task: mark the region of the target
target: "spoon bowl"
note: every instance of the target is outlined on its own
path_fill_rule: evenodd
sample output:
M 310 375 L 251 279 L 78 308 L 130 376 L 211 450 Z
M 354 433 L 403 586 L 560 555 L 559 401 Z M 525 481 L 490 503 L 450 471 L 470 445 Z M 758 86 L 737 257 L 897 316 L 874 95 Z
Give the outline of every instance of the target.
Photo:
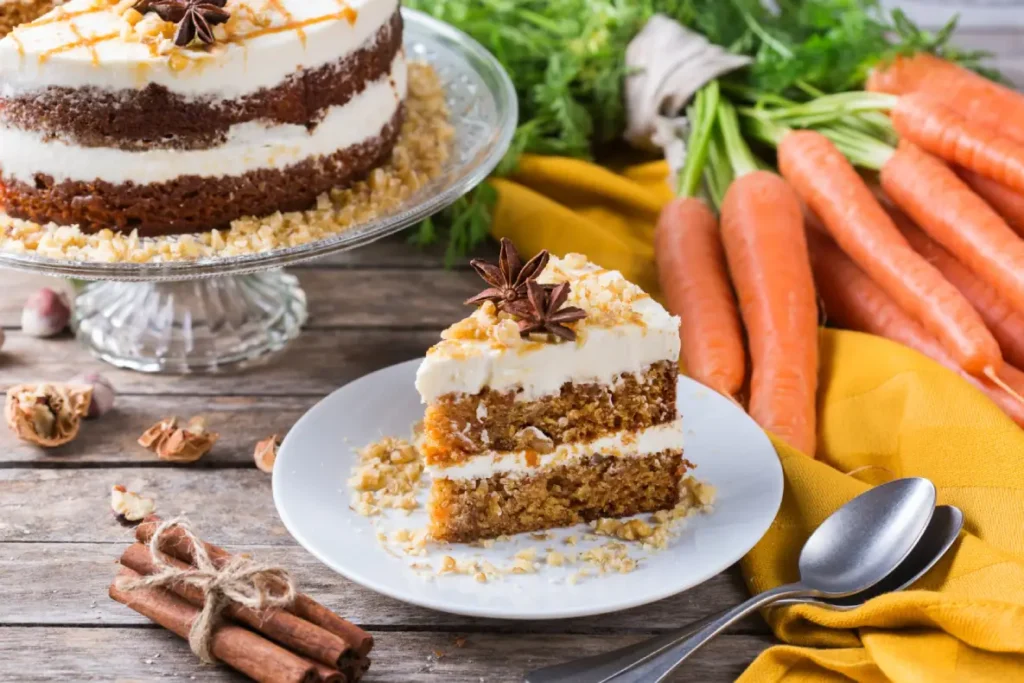
M 934 510 L 936 493 L 934 485 L 928 480 L 920 478 L 905 478 L 878 486 L 853 499 L 830 516 L 817 528 L 805 544 L 799 558 L 800 583 L 826 597 L 841 597 L 864 591 L 882 580 L 910 554 L 927 528 Z

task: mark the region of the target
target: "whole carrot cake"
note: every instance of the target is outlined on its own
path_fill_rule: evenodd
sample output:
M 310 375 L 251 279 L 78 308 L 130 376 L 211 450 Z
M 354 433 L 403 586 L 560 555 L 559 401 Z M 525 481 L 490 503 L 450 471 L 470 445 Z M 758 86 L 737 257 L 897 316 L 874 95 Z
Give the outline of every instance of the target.
M 17 27 L 0 42 L 0 196 L 7 214 L 36 222 L 78 226 L 87 233 L 108 229 L 148 236 L 222 229 L 239 217 L 309 209 L 322 192 L 350 184 L 387 160 L 401 128 L 407 88 L 399 0 L 71 0 L 34 20 Z
M 580 522 L 672 508 L 679 502 L 681 477 L 692 465 L 683 458 L 683 431 L 676 403 L 679 320 L 619 273 L 602 269 L 576 254 L 551 259 L 545 252 L 523 265 L 509 242 L 503 242 L 500 264 L 473 263 L 491 287 L 469 301 L 479 309 L 441 334 L 444 340 L 429 350 L 417 374 L 416 385 L 426 406 L 422 449 L 432 479 L 429 508 L 431 536 L 440 540 L 466 542 L 495 536 L 572 525 Z

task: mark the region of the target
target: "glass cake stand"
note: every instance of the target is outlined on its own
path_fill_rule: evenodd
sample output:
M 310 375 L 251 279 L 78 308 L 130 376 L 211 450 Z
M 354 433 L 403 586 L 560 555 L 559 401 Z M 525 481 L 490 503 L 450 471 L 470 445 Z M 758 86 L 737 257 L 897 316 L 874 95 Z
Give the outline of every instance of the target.
M 0 252 L 0 266 L 89 281 L 76 297 L 73 323 L 78 339 L 96 356 L 116 366 L 144 372 L 196 373 L 232 369 L 258 361 L 295 340 L 307 318 L 306 298 L 295 277 L 283 272 L 282 267 L 337 252 L 354 249 L 406 228 L 441 210 L 485 179 L 507 151 L 517 122 L 517 99 L 510 79 L 494 56 L 467 35 L 422 13 L 403 8 L 405 23 L 404 45 L 408 59 L 429 62 L 441 78 L 455 133 L 451 155 L 439 175 L 388 214 L 316 242 L 249 255 L 160 263 L 114 263 L 60 260 L 25 254 Z

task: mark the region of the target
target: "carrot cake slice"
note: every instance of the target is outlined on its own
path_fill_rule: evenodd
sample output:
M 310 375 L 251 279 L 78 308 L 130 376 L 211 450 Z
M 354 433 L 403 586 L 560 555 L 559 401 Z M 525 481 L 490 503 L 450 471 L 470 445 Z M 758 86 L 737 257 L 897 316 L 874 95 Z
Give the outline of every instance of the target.
M 418 369 L 416 386 L 426 407 L 422 448 L 432 480 L 429 507 L 431 536 L 439 540 L 462 542 L 672 508 L 679 501 L 681 477 L 692 465 L 683 458 L 683 431 L 676 404 L 679 320 L 616 271 L 604 270 L 577 253 L 553 259 L 545 251 L 524 265 L 509 242 L 503 239 L 499 265 L 472 262 L 491 287 L 467 302 L 479 306 L 474 313 L 446 330 Z

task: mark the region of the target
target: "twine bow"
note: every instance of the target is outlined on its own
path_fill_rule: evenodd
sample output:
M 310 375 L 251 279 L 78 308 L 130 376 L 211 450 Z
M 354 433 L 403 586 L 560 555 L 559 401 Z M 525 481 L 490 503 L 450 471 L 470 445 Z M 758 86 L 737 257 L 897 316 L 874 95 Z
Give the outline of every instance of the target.
M 233 556 L 220 570 L 215 566 L 204 545 L 192 532 L 187 522 L 180 517 L 161 522 L 148 545 L 154 561 L 161 569 L 156 573 L 136 579 L 119 582 L 119 588 L 129 591 L 141 588 L 161 588 L 179 582 L 201 589 L 206 597 L 203 608 L 191 625 L 188 641 L 192 650 L 204 663 L 211 664 L 217 662 L 212 653 L 212 638 L 223 611 L 229 604 L 234 603 L 257 611 L 286 607 L 294 601 L 296 594 L 294 582 L 286 570 L 268 565 L 256 563 L 244 555 Z M 185 570 L 168 563 L 159 548 L 162 534 L 176 526 L 192 546 L 193 566 Z

